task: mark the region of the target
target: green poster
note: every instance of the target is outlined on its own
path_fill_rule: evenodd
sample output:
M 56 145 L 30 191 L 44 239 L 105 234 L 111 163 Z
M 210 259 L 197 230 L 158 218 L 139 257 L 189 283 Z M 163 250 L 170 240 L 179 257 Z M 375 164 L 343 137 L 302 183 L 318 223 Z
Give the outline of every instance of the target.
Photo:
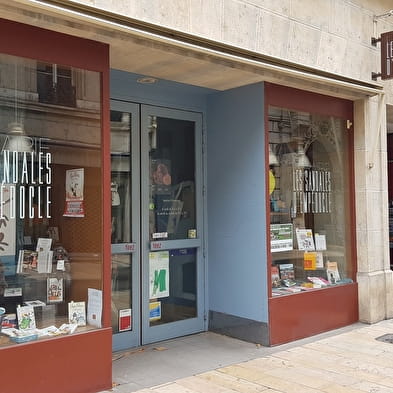
M 149 252 L 149 294 L 150 299 L 168 297 L 169 295 L 169 251 L 159 251 L 155 252 Z

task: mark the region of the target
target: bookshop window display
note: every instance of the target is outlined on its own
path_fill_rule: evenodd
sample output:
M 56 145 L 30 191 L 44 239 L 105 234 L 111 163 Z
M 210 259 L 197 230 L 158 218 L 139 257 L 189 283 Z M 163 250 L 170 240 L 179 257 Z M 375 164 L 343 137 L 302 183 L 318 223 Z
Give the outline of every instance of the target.
M 101 152 L 100 73 L 53 64 L 46 64 L 33 60 L 2 54 L 0 58 L 0 147 L 0 319 L 1 325 L 0 346 L 65 335 L 101 327 L 102 299 L 102 215 Z M 45 74 L 46 100 L 41 100 L 42 80 L 45 69 L 51 69 L 51 74 Z M 57 68 L 68 74 L 66 85 L 56 74 Z
M 352 283 L 353 274 L 351 260 L 350 212 L 349 149 L 349 138 L 345 120 L 329 116 L 269 106 L 269 182 L 270 214 L 271 284 L 273 297 L 326 288 Z

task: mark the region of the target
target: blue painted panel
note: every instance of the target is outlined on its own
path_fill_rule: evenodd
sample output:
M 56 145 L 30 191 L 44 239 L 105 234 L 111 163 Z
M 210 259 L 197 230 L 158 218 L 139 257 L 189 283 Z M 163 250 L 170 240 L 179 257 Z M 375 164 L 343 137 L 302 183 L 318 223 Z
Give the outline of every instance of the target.
M 209 309 L 216 311 L 263 322 L 268 322 L 266 262 L 266 238 L 264 132 L 263 84 L 259 83 L 214 94 L 208 97 L 207 122 L 207 167 L 208 185 L 207 189 L 208 219 L 208 257 Z
M 203 112 L 206 107 L 206 100 L 207 95 L 217 92 L 215 90 L 188 85 L 171 81 L 158 79 L 156 83 L 152 84 L 143 84 L 136 82 L 142 75 L 116 70 L 111 70 L 110 76 L 111 98 L 114 99 L 129 101 L 146 104 L 161 106 L 172 108 Z

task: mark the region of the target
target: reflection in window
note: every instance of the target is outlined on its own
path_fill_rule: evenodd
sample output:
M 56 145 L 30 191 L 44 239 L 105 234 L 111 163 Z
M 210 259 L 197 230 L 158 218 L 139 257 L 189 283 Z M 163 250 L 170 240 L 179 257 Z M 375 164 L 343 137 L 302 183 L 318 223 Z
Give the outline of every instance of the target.
M 39 101 L 44 103 L 75 107 L 76 105 L 76 99 L 75 88 L 73 85 L 71 68 L 57 65 L 58 64 L 38 63 L 37 66 L 37 86 Z

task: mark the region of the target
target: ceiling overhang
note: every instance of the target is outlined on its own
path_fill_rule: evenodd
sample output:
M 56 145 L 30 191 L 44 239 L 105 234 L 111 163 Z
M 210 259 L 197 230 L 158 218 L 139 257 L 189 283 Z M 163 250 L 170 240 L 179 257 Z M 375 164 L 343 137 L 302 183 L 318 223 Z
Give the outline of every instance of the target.
M 382 93 L 382 86 L 376 83 L 355 80 L 246 50 L 122 16 L 67 0 L 15 0 L 11 3 L 6 0 L 0 0 L 0 10 L 3 18 L 110 44 L 111 68 L 217 90 L 224 90 L 263 81 L 275 83 L 354 100 Z

